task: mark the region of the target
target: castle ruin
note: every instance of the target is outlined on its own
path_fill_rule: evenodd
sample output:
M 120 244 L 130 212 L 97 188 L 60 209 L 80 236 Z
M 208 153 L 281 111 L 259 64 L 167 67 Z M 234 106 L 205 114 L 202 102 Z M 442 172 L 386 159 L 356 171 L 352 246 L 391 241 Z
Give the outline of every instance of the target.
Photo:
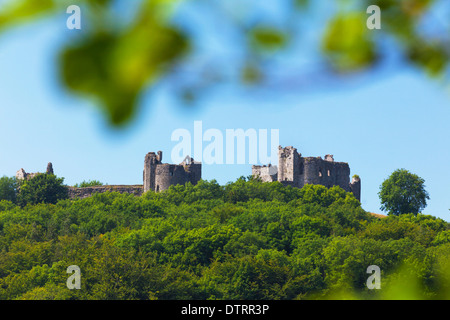
M 16 172 L 16 179 L 21 180 L 30 180 L 39 174 L 40 174 L 39 172 L 33 173 L 28 173 L 22 168 Z M 53 170 L 53 166 L 51 162 L 49 162 L 47 166 L 46 174 L 50 174 L 52 175 L 54 174 Z
M 361 188 L 361 179 L 355 175 L 350 183 L 350 168 L 347 162 L 334 162 L 333 155 L 325 155 L 324 160 L 320 157 L 304 157 L 292 146 L 283 148 L 279 145 L 278 156 L 278 166 L 266 165 L 260 166 L 252 165 L 252 175 L 259 178 L 264 182 L 278 181 L 285 186 L 289 185 L 300 189 L 307 184 L 322 185 L 326 187 L 339 186 L 348 192 L 352 192 L 360 202 Z M 95 193 L 114 191 L 133 194 L 139 196 L 148 191 L 160 192 L 168 189 L 172 185 L 183 185 L 189 182 L 195 185 L 201 180 L 202 164 L 188 155 L 180 165 L 162 163 L 162 151 L 147 153 L 144 160 L 143 185 L 111 185 L 82 188 L 69 187 L 69 198 L 83 198 L 88 197 Z M 27 173 L 23 168 L 16 172 L 16 178 L 27 180 L 31 179 L 39 173 Z M 54 174 L 52 164 L 48 163 L 46 174 Z
M 158 153 L 150 152 L 146 155 L 144 163 L 143 182 L 143 192 L 151 191 L 159 192 L 167 189 L 172 185 L 182 184 L 183 185 L 190 181 L 194 186 L 201 178 L 202 163 L 194 161 L 195 160 L 188 155 L 180 165 L 162 163 L 162 151 L 158 151 Z
M 252 165 L 252 175 L 259 178 L 264 182 L 280 181 L 283 185 L 290 185 L 297 188 L 301 188 L 307 184 L 311 184 L 322 185 L 328 188 L 335 186 L 339 186 L 348 192 L 352 192 L 356 198 L 360 201 L 361 189 L 361 179 L 355 175 L 350 183 L 350 168 L 347 162 L 335 162 L 333 155 L 325 155 L 325 159 L 318 157 L 303 157 L 294 147 L 290 146 L 283 148 L 279 145 L 278 156 L 278 166 L 267 165 L 261 166 Z

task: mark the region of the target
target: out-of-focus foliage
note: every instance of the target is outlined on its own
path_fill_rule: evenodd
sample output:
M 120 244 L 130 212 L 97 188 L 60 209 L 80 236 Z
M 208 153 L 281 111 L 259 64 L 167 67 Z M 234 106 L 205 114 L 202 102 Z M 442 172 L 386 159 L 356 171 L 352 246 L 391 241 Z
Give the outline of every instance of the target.
M 55 204 L 37 204 L 21 208 L 8 201 L 0 201 L 0 299 L 298 299 L 352 298 L 357 299 L 450 298 L 450 278 L 447 273 L 450 262 L 450 233 L 448 223 L 432 216 L 407 214 L 379 219 L 365 212 L 353 195 L 338 187 L 328 188 L 310 184 L 301 189 L 282 186 L 279 182 L 267 183 L 242 178 L 222 187 L 214 181 L 201 181 L 196 185 L 174 186 L 161 193 L 148 192 L 139 198 L 129 194 L 101 193 L 85 199 L 61 200 Z M 369 290 L 366 286 L 368 265 L 378 265 L 381 270 L 381 290 Z M 81 290 L 68 290 L 66 268 L 75 264 L 81 268 Z
M 356 13 L 340 14 L 331 21 L 324 38 L 323 49 L 329 58 L 332 64 L 337 70 L 342 72 L 358 70 L 369 66 L 376 61 L 376 47 L 370 30 L 364 26 L 368 16 L 363 12 Z
M 68 5 L 79 5 L 82 10 L 82 30 L 68 31 L 68 40 L 60 49 L 59 69 L 62 81 L 68 89 L 76 94 L 92 98 L 103 111 L 109 123 L 117 126 L 129 123 L 139 106 L 142 93 L 165 80 L 183 102 L 193 102 L 198 95 L 227 81 L 256 86 L 264 84 L 280 74 L 287 74 L 289 78 L 301 76 L 302 70 L 297 70 L 291 59 L 283 58 L 302 55 L 305 47 L 315 45 L 322 56 L 316 59 L 335 72 L 334 77 L 340 73 L 359 72 L 375 68 L 391 55 L 402 57 L 403 62 L 417 66 L 434 77 L 445 75 L 450 57 L 448 28 L 434 17 L 436 12 L 444 12 L 450 5 L 446 0 L 339 0 L 325 4 L 308 0 L 246 1 L 223 0 L 140 0 L 136 1 L 82 0 L 75 1 L 61 0 L 14 0 L 0 6 L 0 30 L 42 17 L 58 15 L 62 22 Z M 381 30 L 369 30 L 365 24 L 370 15 L 366 11 L 371 4 L 381 7 Z M 317 37 L 317 43 L 304 43 L 305 35 L 316 29 L 324 29 Z M 229 48 L 230 55 L 225 57 L 213 50 L 215 46 Z M 131 6 L 136 10 L 128 10 L 124 13 L 123 7 Z M 312 22 L 305 26 L 305 19 Z
M 271 50 L 269 51 L 280 49 L 285 46 L 287 41 L 286 36 L 283 32 L 275 29 L 271 27 L 256 27 L 249 32 L 249 36 L 250 44 L 257 50 Z
M 69 45 L 64 51 L 61 58 L 62 77 L 67 86 L 72 90 L 98 99 L 105 109 L 105 113 L 113 124 L 119 124 L 130 118 L 136 105 L 140 93 L 146 85 L 151 85 L 160 77 L 185 53 L 188 47 L 188 42 L 184 34 L 176 28 L 167 24 L 163 19 L 159 1 L 145 1 L 131 26 L 121 32 L 114 27 L 97 30 L 92 30 L 90 34 L 77 43 Z

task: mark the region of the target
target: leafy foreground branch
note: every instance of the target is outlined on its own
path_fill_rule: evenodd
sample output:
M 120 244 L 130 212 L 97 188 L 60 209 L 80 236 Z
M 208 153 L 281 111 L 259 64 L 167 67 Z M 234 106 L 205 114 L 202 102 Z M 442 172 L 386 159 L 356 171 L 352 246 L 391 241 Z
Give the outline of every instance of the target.
M 66 0 L 16 0 L 0 5 L 0 34 L 13 27 L 45 17 L 61 23 L 62 32 L 66 27 L 63 15 L 70 5 L 80 5 L 82 30 L 63 34 L 66 41 L 57 45 L 56 58 L 52 63 L 57 71 L 63 87 L 78 96 L 89 99 L 102 111 L 107 122 L 115 127 L 125 126 L 135 119 L 143 96 L 151 89 L 166 86 L 181 105 L 190 105 L 212 91 L 219 90 L 229 83 L 244 88 L 250 87 L 282 93 L 290 87 L 295 92 L 304 87 L 302 79 L 310 83 L 311 76 L 344 81 L 347 74 L 376 70 L 384 65 L 392 70 L 392 57 L 396 57 L 402 62 L 397 66 L 410 65 L 437 79 L 447 81 L 450 57 L 448 29 L 444 17 L 436 14 L 448 10 L 450 4 L 445 0 L 361 0 L 331 1 L 324 6 L 317 1 L 303 0 L 279 0 L 268 4 L 262 1 L 154 0 L 127 1 L 93 0 L 70 1 Z M 381 13 L 382 29 L 370 31 L 366 26 L 368 17 L 367 8 L 373 5 L 379 6 Z M 310 61 L 311 69 L 295 63 L 299 56 Z M 314 48 L 313 58 L 305 48 Z M 221 45 L 211 44 L 211 38 Z M 216 24 L 221 27 L 208 27 Z

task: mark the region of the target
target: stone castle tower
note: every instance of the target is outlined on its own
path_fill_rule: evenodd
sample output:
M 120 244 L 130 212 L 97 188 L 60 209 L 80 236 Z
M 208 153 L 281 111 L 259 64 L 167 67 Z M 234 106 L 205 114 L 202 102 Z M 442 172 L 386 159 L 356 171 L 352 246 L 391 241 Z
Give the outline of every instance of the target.
M 278 181 L 285 185 L 290 185 L 294 187 L 301 188 L 307 184 L 319 184 L 329 188 L 333 186 L 339 186 L 345 190 L 354 194 L 355 198 L 360 201 L 361 191 L 361 180 L 356 175 L 350 183 L 350 168 L 347 162 L 334 162 L 333 155 L 325 155 L 325 159 L 318 157 L 303 157 L 295 148 L 291 146 L 283 148 L 279 145 L 278 158 L 278 166 L 252 166 L 252 175 L 259 178 L 264 182 Z
M 150 152 L 145 156 L 143 178 L 143 192 L 146 192 L 150 190 L 157 192 L 168 189 L 172 185 L 180 184 L 184 185 L 185 183 L 190 182 L 194 185 L 201 179 L 201 172 L 202 166 L 200 162 L 195 162 L 193 158 L 187 156 L 183 162 L 179 165 L 162 163 L 162 151 L 158 151 L 158 153 Z

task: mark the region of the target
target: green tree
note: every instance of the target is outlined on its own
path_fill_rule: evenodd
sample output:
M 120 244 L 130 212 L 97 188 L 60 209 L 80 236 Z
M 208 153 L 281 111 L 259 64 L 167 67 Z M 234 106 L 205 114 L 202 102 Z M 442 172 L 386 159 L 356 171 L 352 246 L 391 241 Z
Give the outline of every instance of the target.
M 27 181 L 25 181 L 21 184 L 17 198 L 17 202 L 20 206 L 24 206 L 28 204 L 48 203 L 55 204 L 59 199 L 68 199 L 68 190 L 67 186 L 63 185 L 64 178 L 59 178 L 54 175 L 50 174 L 39 174 Z
M 91 180 L 87 181 L 84 180 L 80 183 L 73 186 L 77 188 L 82 188 L 98 186 L 102 186 L 103 184 L 103 183 L 97 180 Z
M 15 177 L 11 177 L 3 176 L 0 180 L 0 200 L 6 200 L 15 203 L 16 201 L 18 182 L 16 178 Z
M 425 190 L 424 179 L 404 169 L 399 169 L 395 171 L 384 181 L 380 187 L 379 196 L 382 204 L 381 209 L 389 214 L 397 215 L 409 213 L 416 215 L 426 207 L 429 196 L 428 192 Z

